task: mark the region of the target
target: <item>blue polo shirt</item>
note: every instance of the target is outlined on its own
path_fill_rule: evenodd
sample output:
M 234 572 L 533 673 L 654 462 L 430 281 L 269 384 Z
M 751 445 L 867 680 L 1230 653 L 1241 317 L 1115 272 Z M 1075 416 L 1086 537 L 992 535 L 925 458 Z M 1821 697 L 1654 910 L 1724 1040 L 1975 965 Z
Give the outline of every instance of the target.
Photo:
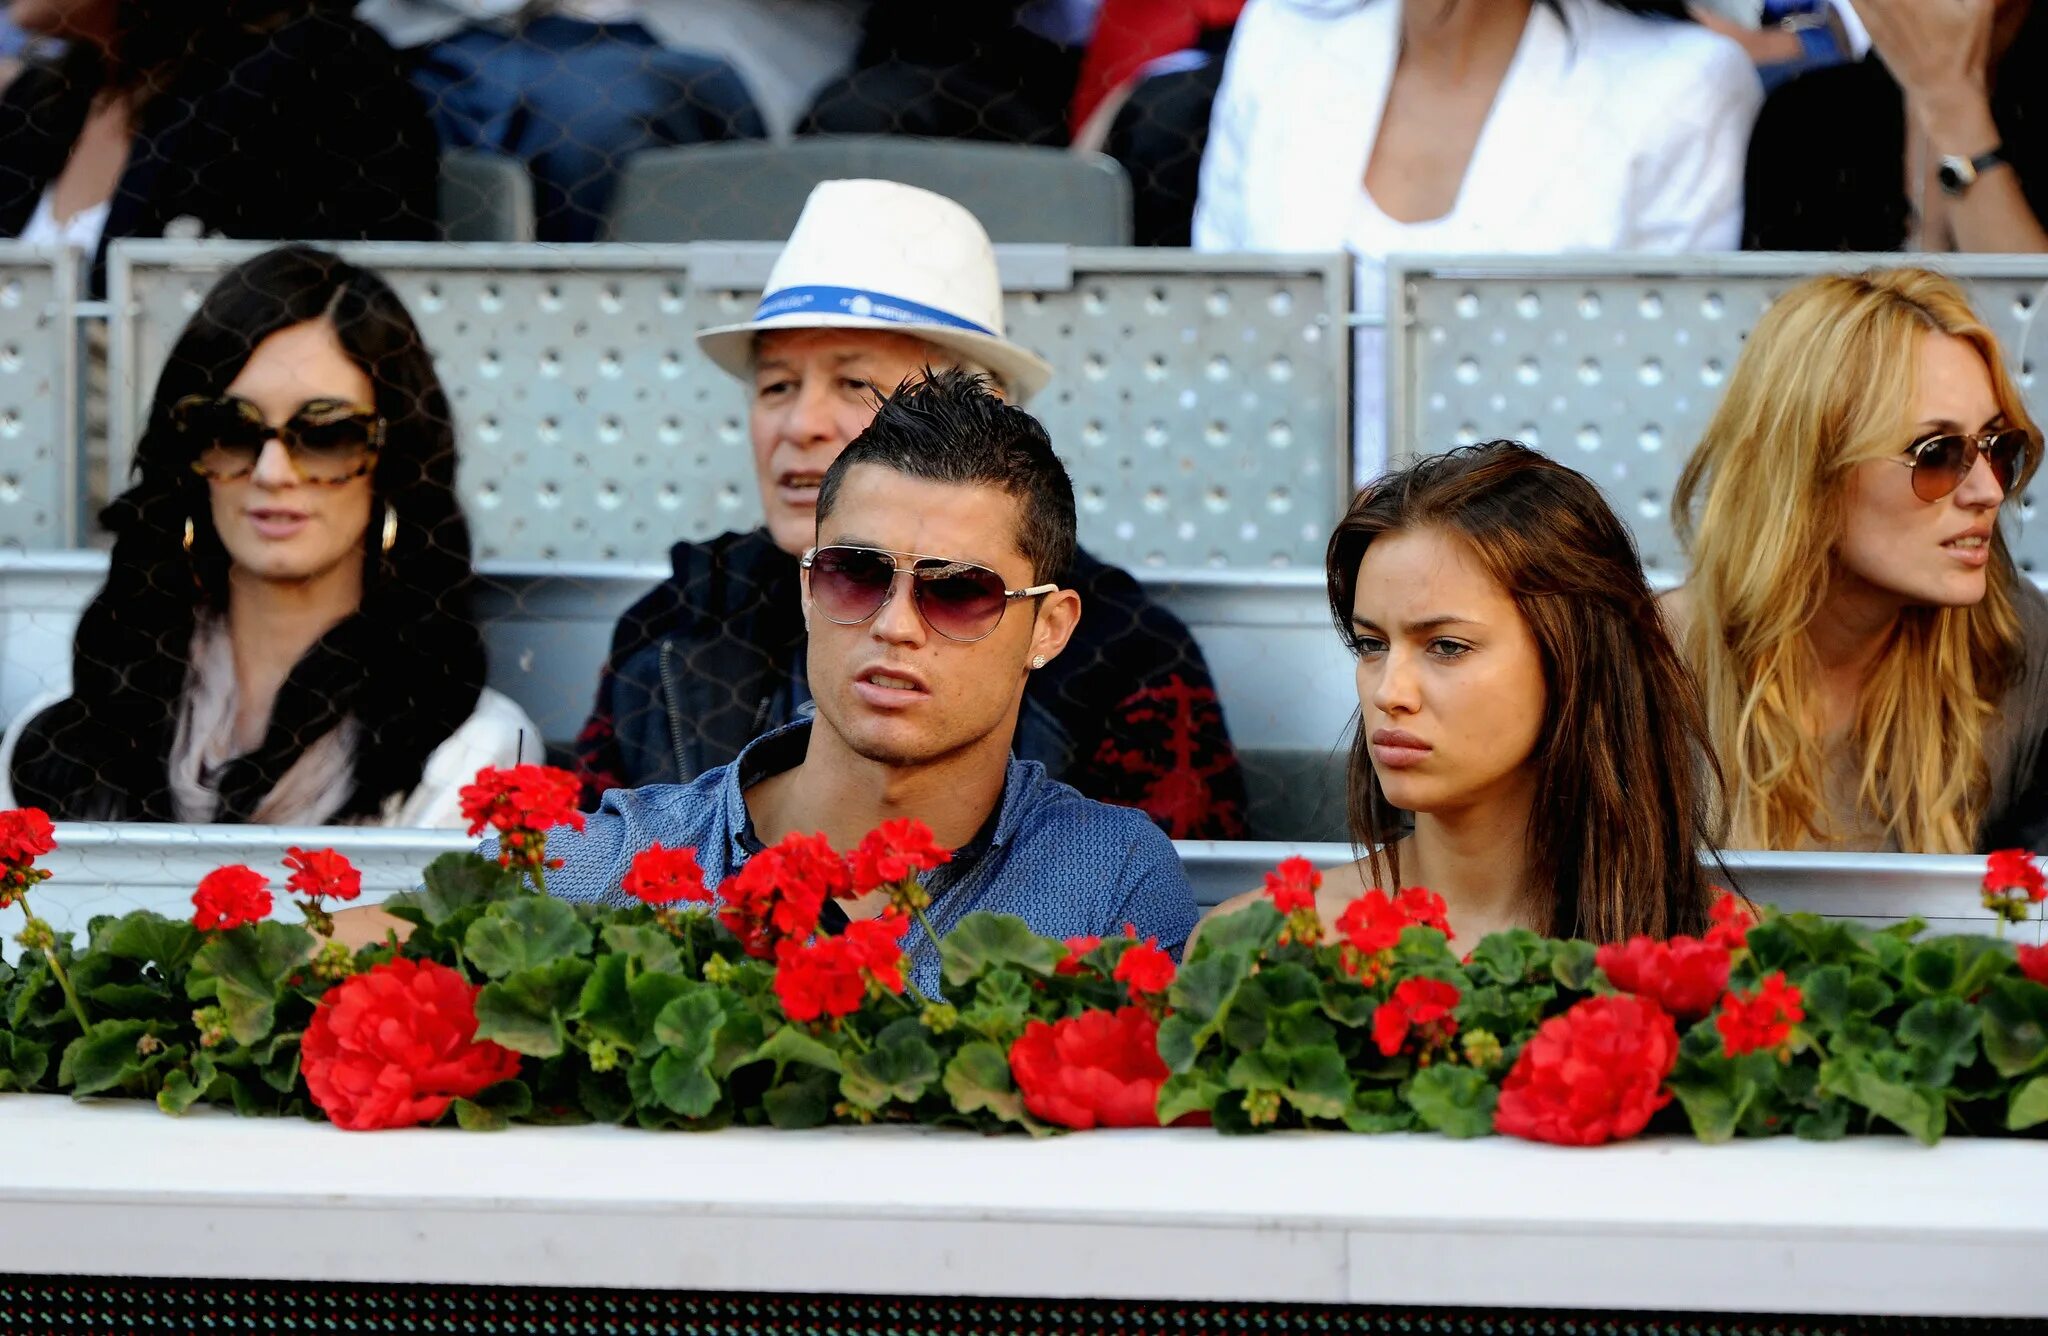
M 1129 923 L 1177 956 L 1198 918 L 1190 882 L 1170 841 L 1143 812 L 1095 801 L 1048 777 L 1041 763 L 1011 758 L 1000 804 L 991 821 L 944 865 L 921 879 L 933 900 L 926 916 L 941 937 L 973 911 L 1015 914 L 1044 936 L 1116 935 Z M 762 849 L 743 797 L 746 788 L 802 763 L 812 723 L 803 720 L 749 743 L 731 764 L 707 771 L 687 784 L 609 790 L 580 835 L 561 827 L 549 833 L 549 854 L 566 862 L 546 875 L 549 893 L 572 902 L 631 905 L 620 886 L 634 855 L 659 840 L 666 848 L 693 847 L 708 884 L 715 886 Z M 940 995 L 940 960 L 922 932 L 907 936 L 911 977 L 930 996 Z

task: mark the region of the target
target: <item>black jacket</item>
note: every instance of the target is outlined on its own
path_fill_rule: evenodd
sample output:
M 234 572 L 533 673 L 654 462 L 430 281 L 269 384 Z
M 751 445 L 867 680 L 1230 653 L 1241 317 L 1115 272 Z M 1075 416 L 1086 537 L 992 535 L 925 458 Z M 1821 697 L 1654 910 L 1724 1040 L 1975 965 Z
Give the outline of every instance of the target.
M 106 242 L 121 237 L 160 237 L 173 219 L 194 218 L 206 234 L 258 240 L 417 240 L 437 237 L 438 146 L 425 110 L 391 49 L 372 29 L 345 15 L 304 10 L 265 31 L 224 25 L 178 67 L 167 88 L 144 101 L 136 122 L 133 149 L 111 200 L 108 221 L 92 267 L 92 290 L 103 292 Z M 48 63 L 32 64 L 0 93 L 0 236 L 17 237 L 67 160 L 101 82 L 96 62 L 75 52 Z
M 618 623 L 592 715 L 578 739 L 578 764 L 590 804 L 607 788 L 682 782 L 733 759 L 751 739 L 802 716 L 810 704 L 800 676 L 805 638 L 800 612 L 798 564 L 758 529 L 673 548 L 674 575 L 631 608 Z M 1236 838 L 1244 833 L 1244 782 L 1206 666 L 1185 625 L 1151 600 L 1129 574 L 1081 553 L 1064 585 L 1082 596 L 1081 622 L 1064 653 L 1030 677 L 1012 750 L 1091 797 L 1143 809 L 1174 838 Z
M 1746 173 L 1744 247 L 1751 250 L 1894 251 L 1905 245 L 1912 214 L 1904 183 L 1907 117 L 1902 90 L 1874 53 L 1862 62 L 1807 72 L 1775 90 L 1767 100 L 1752 133 Z M 2037 218 L 2048 225 L 2048 4 L 2036 4 L 1999 68 L 1990 106 L 2008 159 Z

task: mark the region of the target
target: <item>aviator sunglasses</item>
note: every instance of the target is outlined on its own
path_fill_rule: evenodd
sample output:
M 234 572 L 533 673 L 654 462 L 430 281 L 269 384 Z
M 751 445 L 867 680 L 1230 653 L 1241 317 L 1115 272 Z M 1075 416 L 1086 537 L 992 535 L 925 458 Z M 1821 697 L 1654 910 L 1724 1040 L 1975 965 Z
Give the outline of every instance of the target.
M 975 642 L 995 631 L 1011 601 L 1054 593 L 1058 584 L 1042 584 L 1012 591 L 996 571 L 974 563 L 927 555 L 851 546 L 829 546 L 810 549 L 800 561 L 809 574 L 812 603 L 826 619 L 840 625 L 856 625 L 876 615 L 893 594 L 897 572 L 909 574 L 914 604 L 927 625 L 941 636 L 959 642 Z
M 1904 457 L 1894 461 L 1912 468 L 1911 485 L 1916 496 L 1925 502 L 1939 501 L 1954 492 L 1973 469 L 1980 455 L 1986 460 L 2001 490 L 2010 494 L 2033 441 L 2026 429 L 2007 427 L 1979 434 L 1942 434 L 1924 438 L 1907 447 Z
M 386 420 L 370 410 L 339 400 L 316 399 L 303 404 L 284 425 L 270 426 L 257 406 L 236 397 L 188 396 L 173 405 L 171 423 L 189 448 L 189 465 L 195 473 L 212 481 L 232 481 L 252 474 L 267 443 L 274 438 L 284 445 L 297 472 L 309 483 L 335 485 L 371 472 L 385 439 Z

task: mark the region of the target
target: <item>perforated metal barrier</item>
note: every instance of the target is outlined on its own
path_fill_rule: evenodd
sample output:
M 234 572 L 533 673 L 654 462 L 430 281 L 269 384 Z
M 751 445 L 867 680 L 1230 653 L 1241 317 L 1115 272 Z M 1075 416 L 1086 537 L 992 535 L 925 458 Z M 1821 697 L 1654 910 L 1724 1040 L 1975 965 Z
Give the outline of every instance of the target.
M 80 452 L 74 372 L 76 345 L 72 294 L 78 289 L 73 254 L 0 241 L 0 548 L 47 549 L 71 546 L 81 541 L 77 484 Z
M 461 489 L 481 558 L 522 561 L 660 561 L 673 542 L 751 526 L 760 518 L 746 427 L 746 391 L 695 349 L 694 332 L 750 317 L 777 246 L 696 244 L 670 247 L 354 246 L 339 249 L 387 276 L 419 323 L 454 405 L 462 454 Z M 1324 543 L 1349 494 L 1343 462 L 1349 374 L 1344 335 L 1350 267 L 1341 257 L 1221 257 L 1162 251 L 1001 247 L 1009 337 L 1048 358 L 1058 375 L 1030 404 L 1074 476 L 1083 545 L 1108 562 L 1133 568 L 1319 567 Z M 168 347 L 221 270 L 260 248 L 219 243 L 121 242 L 111 250 L 111 478 L 121 480 Z
M 1939 267 L 1963 281 L 1980 313 L 1999 337 L 2014 374 L 2038 417 L 2048 408 L 2034 364 L 2046 337 L 2036 333 L 2037 313 L 2048 292 L 2048 257 L 1758 254 L 1727 256 L 1396 257 L 1389 265 L 1389 452 L 1394 462 L 1502 435 L 1522 439 L 1595 478 L 1633 532 L 1651 576 L 1675 583 L 1685 568 L 1672 525 L 1669 502 L 1680 471 L 1718 402 L 1747 333 L 1778 294 L 1810 274 L 1912 263 Z M 2032 523 L 2042 482 L 2004 512 L 2020 565 L 2030 571 L 2048 569 L 2048 527 Z

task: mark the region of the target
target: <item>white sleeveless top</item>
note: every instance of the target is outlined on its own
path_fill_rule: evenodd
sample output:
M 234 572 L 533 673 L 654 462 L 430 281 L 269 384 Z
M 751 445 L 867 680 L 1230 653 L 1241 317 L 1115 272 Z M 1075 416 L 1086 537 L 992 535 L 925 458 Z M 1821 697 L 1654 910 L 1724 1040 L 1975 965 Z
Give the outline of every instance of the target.
M 54 182 L 42 195 L 35 210 L 17 238 L 21 243 L 43 246 L 62 246 L 89 256 L 96 254 L 109 216 L 111 200 L 103 201 L 80 211 L 61 223 L 55 216 L 53 206 Z

